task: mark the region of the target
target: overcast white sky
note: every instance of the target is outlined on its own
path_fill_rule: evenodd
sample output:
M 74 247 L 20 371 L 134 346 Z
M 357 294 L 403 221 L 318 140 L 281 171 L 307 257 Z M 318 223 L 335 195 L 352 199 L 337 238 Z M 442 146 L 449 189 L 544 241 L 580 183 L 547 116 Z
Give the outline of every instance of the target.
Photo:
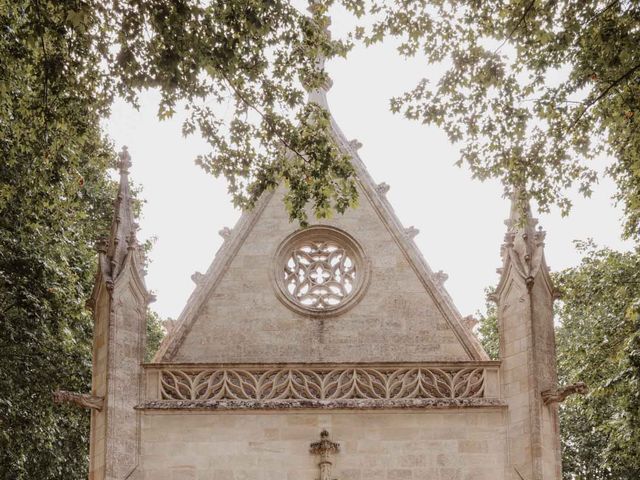
M 414 225 L 421 231 L 415 240 L 433 270 L 443 270 L 450 275 L 445 285 L 463 316 L 484 308 L 484 289 L 497 283 L 496 268 L 500 266 L 499 252 L 505 230 L 503 220 L 508 216 L 509 202 L 501 197 L 502 188 L 498 183 L 472 180 L 468 171 L 454 166 L 458 151 L 437 128 L 429 128 L 390 113 L 388 106 L 390 97 L 403 93 L 434 71 L 417 59 L 406 61 L 398 56 L 392 44 L 366 49 L 357 47 L 347 59 L 333 60 L 326 66 L 335 84 L 328 95 L 332 114 L 348 138 L 356 138 L 362 142 L 361 156 L 375 180 L 392 185 L 388 197 L 404 226 Z M 154 91 L 141 96 L 142 108 L 138 112 L 123 102 L 117 102 L 105 127 L 118 148 L 127 144 L 133 160 L 131 179 L 142 187 L 145 200 L 139 238 L 157 237 L 146 282 L 158 297 L 152 307 L 163 317 L 177 318 L 194 286 L 189 276 L 196 271 L 205 272 L 222 242 L 217 233 L 224 225 L 232 228 L 241 213 L 231 206 L 224 181 L 209 176 L 192 163 L 197 154 L 206 152 L 206 144 L 195 135 L 186 139 L 181 136 L 182 114 L 161 123 L 156 116 L 158 96 Z M 613 184 L 607 180 L 601 182 L 591 200 L 575 196 L 573 211 L 567 219 L 555 212 L 538 218 L 547 232 L 546 247 L 547 260 L 553 271 L 574 265 L 580 259 L 573 246 L 573 240 L 592 238 L 600 245 L 621 249 L 631 247 L 620 239 L 620 210 L 612 205 Z M 348 17 L 334 14 L 332 29 L 337 36 L 348 28 Z

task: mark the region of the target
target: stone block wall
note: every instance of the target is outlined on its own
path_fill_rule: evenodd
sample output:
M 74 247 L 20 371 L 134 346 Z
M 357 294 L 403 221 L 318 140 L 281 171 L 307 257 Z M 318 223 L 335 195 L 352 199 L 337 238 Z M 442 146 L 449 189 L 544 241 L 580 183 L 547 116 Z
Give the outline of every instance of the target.
M 507 451 L 505 440 L 505 411 L 502 407 L 459 410 L 395 411 L 349 411 L 327 412 L 315 411 L 285 412 L 144 412 L 143 417 L 141 466 L 137 478 L 148 480 L 317 480 L 319 476 L 318 457 L 309 452 L 310 444 L 318 440 L 322 429 L 328 429 L 332 440 L 340 444 L 340 452 L 333 456 L 332 479 L 347 480 L 492 480 L 505 478 Z

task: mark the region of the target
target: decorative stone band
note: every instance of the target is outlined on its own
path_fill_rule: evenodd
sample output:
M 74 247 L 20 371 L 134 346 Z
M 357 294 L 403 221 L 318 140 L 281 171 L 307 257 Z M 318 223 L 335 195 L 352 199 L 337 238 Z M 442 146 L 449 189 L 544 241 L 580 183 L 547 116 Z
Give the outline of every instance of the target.
M 172 403 L 178 408 L 200 407 L 215 408 L 216 402 L 229 406 L 239 401 L 242 408 L 284 408 L 293 405 L 306 408 L 328 407 L 337 408 L 342 405 L 348 408 L 378 408 L 382 405 L 403 407 L 425 405 L 473 405 L 487 402 L 464 402 L 468 400 L 498 399 L 498 362 L 443 364 L 322 365 L 305 364 L 297 365 L 169 365 L 147 364 L 147 407 L 156 408 L 171 408 Z

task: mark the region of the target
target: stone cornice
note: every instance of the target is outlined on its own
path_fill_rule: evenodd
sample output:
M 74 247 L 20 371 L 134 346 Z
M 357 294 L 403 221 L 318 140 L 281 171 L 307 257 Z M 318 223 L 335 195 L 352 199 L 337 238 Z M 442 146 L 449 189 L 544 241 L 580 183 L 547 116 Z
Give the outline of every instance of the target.
M 405 399 L 399 400 L 387 399 L 307 400 L 276 400 L 267 402 L 258 400 L 209 400 L 205 401 L 195 400 L 151 400 L 144 402 L 135 408 L 139 410 L 155 410 L 170 411 L 174 410 L 185 411 L 226 411 L 230 410 L 243 411 L 266 410 L 296 410 L 313 409 L 336 410 L 386 410 L 390 409 L 415 410 L 475 408 L 506 408 L 506 403 L 502 400 L 495 398 L 460 398 L 456 399 Z

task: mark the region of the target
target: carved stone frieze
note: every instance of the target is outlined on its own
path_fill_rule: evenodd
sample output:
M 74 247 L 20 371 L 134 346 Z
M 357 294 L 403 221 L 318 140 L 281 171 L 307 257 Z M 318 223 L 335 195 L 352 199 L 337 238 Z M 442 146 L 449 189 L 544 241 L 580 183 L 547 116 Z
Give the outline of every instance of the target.
M 267 402 L 291 399 L 326 400 L 369 399 L 373 400 L 396 399 L 450 399 L 483 398 L 485 389 L 485 371 L 482 367 L 440 368 L 428 366 L 376 367 L 348 366 L 332 368 L 308 368 L 268 367 L 248 369 L 238 368 L 221 368 L 197 370 L 164 369 L 159 372 L 160 398 L 164 400 L 256 400 Z

